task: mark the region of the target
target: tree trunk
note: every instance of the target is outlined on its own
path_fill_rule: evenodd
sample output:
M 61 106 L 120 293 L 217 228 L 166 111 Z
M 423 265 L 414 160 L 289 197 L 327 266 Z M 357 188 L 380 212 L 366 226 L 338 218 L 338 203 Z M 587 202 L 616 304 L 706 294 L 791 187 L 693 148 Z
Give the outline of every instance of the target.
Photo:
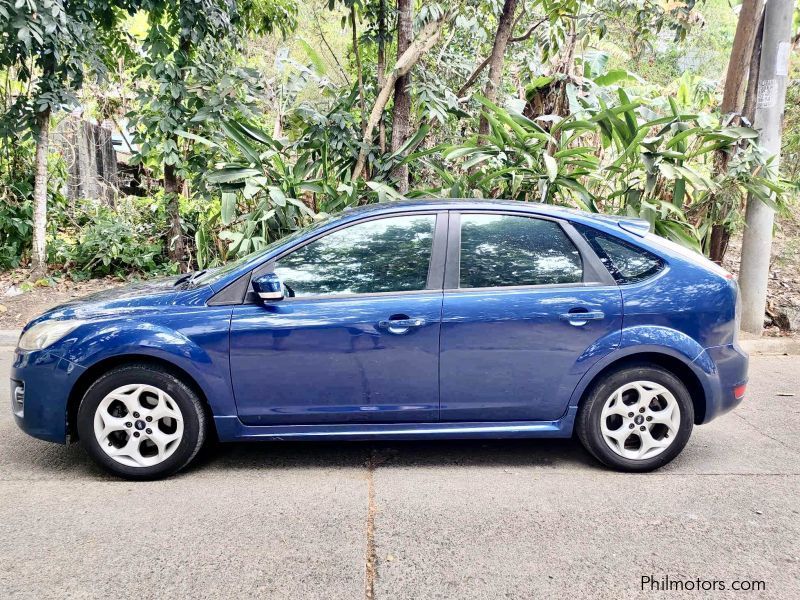
M 405 143 L 409 136 L 410 130 L 411 100 L 411 76 L 410 71 L 396 79 L 394 90 L 394 104 L 392 124 L 391 151 L 395 152 Z M 397 0 L 397 52 L 398 60 L 411 47 L 413 31 L 413 0 Z M 395 168 L 390 175 L 395 179 L 398 190 L 403 194 L 407 193 L 409 185 L 409 175 L 407 165 L 402 165 Z
M 386 30 L 385 0 L 379 0 L 378 13 L 378 37 L 377 60 L 377 86 L 379 90 L 382 89 L 385 82 L 385 71 L 386 61 L 385 52 Z M 386 129 L 384 116 L 381 115 L 379 126 L 379 147 L 382 153 L 386 151 Z
M 749 77 L 749 68 L 756 38 L 762 17 L 765 0 L 744 0 L 741 7 L 727 71 L 722 101 L 719 109 L 724 116 L 733 113 L 741 114 L 745 93 Z
M 750 62 L 746 93 L 742 110 L 742 115 L 746 122 L 752 126 L 754 122 L 757 102 L 757 92 L 760 73 L 760 64 L 764 25 L 764 12 L 762 11 L 758 26 L 757 32 L 753 47 L 753 50 Z
M 167 199 L 167 213 L 170 227 L 168 236 L 169 240 L 168 255 L 171 261 L 178 263 L 181 272 L 188 271 L 189 265 L 180 217 L 180 198 L 184 194 L 185 182 L 178 175 L 176 166 L 164 163 L 164 188 Z M 192 48 L 191 33 L 183 30 L 180 35 L 176 64 L 181 81 L 184 77 L 184 69 L 189 65 Z M 178 111 L 181 107 L 182 98 L 173 99 L 173 104 Z M 179 148 L 179 140 L 177 135 L 171 135 L 175 145 Z M 278 115 L 278 127 L 280 127 L 280 109 Z
M 185 272 L 188 268 L 188 263 L 186 257 L 186 251 L 180 217 L 180 198 L 183 192 L 183 182 L 177 174 L 174 165 L 164 165 L 164 189 L 167 196 L 167 211 L 170 227 L 168 236 L 169 244 L 168 254 L 171 260 L 179 264 L 181 272 Z
M 380 91 L 373 106 L 362 141 L 362 147 L 351 176 L 352 181 L 358 178 L 363 174 L 369 147 L 374 130 L 379 121 L 391 94 L 396 88 L 397 81 L 402 77 L 407 74 L 420 58 L 435 45 L 439 38 L 443 24 L 450 18 L 451 14 L 445 13 L 437 20 L 428 22 L 408 48 L 399 58 L 389 74 L 383 87 Z
M 723 120 L 734 125 L 738 124 L 745 107 L 747 92 L 754 93 L 757 80 L 758 61 L 752 60 L 755 54 L 760 54 L 760 43 L 756 46 L 761 29 L 765 0 L 744 0 L 740 12 L 728 67 L 720 110 Z M 721 223 L 713 223 L 708 251 L 710 259 L 718 264 L 722 264 L 730 239 L 730 232 L 727 226 Z M 715 176 L 725 175 L 731 155 L 729 151 L 717 150 L 714 154 L 712 173 Z M 724 205 L 715 210 L 715 214 L 727 214 L 732 207 Z M 752 73 L 754 65 L 756 73 Z
M 357 28 L 357 18 L 355 4 L 351 5 L 351 11 L 350 15 L 352 28 L 352 45 L 354 56 L 356 62 L 357 76 L 361 115 L 361 131 L 363 135 L 365 127 L 366 109 L 364 93 L 363 76 L 360 54 L 358 43 Z
M 504 57 L 513 28 L 517 0 L 505 0 L 496 31 L 493 48 L 489 58 L 489 71 L 488 80 L 484 92 L 485 97 L 492 102 L 496 101 L 502 77 L 504 61 Z M 486 135 L 489 131 L 489 122 L 482 114 L 479 126 L 479 135 Z
M 33 238 L 31 279 L 38 279 L 46 273 L 47 260 L 46 251 L 47 194 L 48 180 L 49 125 L 51 111 L 49 107 L 42 112 L 37 114 L 36 119 L 37 133 L 35 159 L 35 176 L 33 197 L 34 201 L 33 212 Z

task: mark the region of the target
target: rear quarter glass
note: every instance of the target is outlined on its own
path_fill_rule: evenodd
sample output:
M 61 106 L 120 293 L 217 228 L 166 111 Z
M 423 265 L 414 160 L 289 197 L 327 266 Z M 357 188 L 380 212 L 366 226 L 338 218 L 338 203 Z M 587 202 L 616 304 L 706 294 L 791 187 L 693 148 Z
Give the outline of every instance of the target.
M 641 237 L 649 244 L 656 247 L 656 249 L 662 248 L 685 259 L 695 263 L 726 279 L 732 279 L 732 274 L 703 255 L 695 251 L 680 245 L 667 239 L 652 233 L 648 233 Z

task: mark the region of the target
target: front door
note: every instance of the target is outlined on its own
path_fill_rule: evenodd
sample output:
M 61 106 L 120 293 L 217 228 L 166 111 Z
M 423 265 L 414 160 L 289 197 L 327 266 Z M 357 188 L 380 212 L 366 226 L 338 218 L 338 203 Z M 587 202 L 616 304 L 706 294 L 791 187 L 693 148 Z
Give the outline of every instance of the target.
M 432 259 L 444 251 L 446 213 L 392 215 L 359 222 L 330 232 L 278 258 L 273 267 L 291 297 L 279 301 L 238 306 L 234 309 L 231 327 L 231 373 L 239 416 L 244 423 L 255 425 L 419 421 L 438 420 L 438 356 L 442 298 L 440 269 L 430 269 Z M 436 242 L 437 219 L 441 219 L 441 241 Z
M 460 247 L 449 249 L 441 337 L 441 412 L 441 421 L 537 421 L 558 419 L 565 413 L 570 395 L 581 376 L 590 366 L 619 343 L 622 318 L 621 292 L 596 262 L 578 248 L 588 250 L 588 246 L 557 221 L 510 214 L 462 214 L 451 217 L 450 242 Z

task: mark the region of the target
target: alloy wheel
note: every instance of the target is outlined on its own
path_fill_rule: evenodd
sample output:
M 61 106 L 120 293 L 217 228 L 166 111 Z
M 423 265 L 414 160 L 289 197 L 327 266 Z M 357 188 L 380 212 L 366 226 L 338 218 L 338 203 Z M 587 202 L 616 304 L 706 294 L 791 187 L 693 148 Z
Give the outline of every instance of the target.
M 670 446 L 677 437 L 681 419 L 680 408 L 674 395 L 663 385 L 650 381 L 635 381 L 621 386 L 608 397 L 601 412 L 601 431 L 604 440 L 611 450 L 622 457 L 634 460 L 645 460 L 661 454 Z
M 184 420 L 180 408 L 169 394 L 154 386 L 143 384 L 130 384 L 116 388 L 105 396 L 96 409 L 94 420 L 94 431 L 97 442 L 106 454 L 119 463 L 132 467 L 148 467 L 156 465 L 168 459 L 180 445 L 184 429 Z

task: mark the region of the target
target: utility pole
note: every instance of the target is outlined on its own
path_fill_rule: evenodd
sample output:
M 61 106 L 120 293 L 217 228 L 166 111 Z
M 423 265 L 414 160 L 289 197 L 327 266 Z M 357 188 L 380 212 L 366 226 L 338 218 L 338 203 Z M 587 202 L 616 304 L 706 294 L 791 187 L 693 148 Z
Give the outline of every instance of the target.
M 774 169 L 778 168 L 789 59 L 794 0 L 767 0 L 765 9 L 763 37 L 761 52 L 757 102 L 754 126 L 760 133 L 759 143 L 775 160 Z M 746 227 L 744 232 L 739 280 L 742 298 L 742 330 L 759 335 L 762 333 L 766 303 L 774 219 L 774 211 L 762 201 L 748 195 L 746 213 Z

